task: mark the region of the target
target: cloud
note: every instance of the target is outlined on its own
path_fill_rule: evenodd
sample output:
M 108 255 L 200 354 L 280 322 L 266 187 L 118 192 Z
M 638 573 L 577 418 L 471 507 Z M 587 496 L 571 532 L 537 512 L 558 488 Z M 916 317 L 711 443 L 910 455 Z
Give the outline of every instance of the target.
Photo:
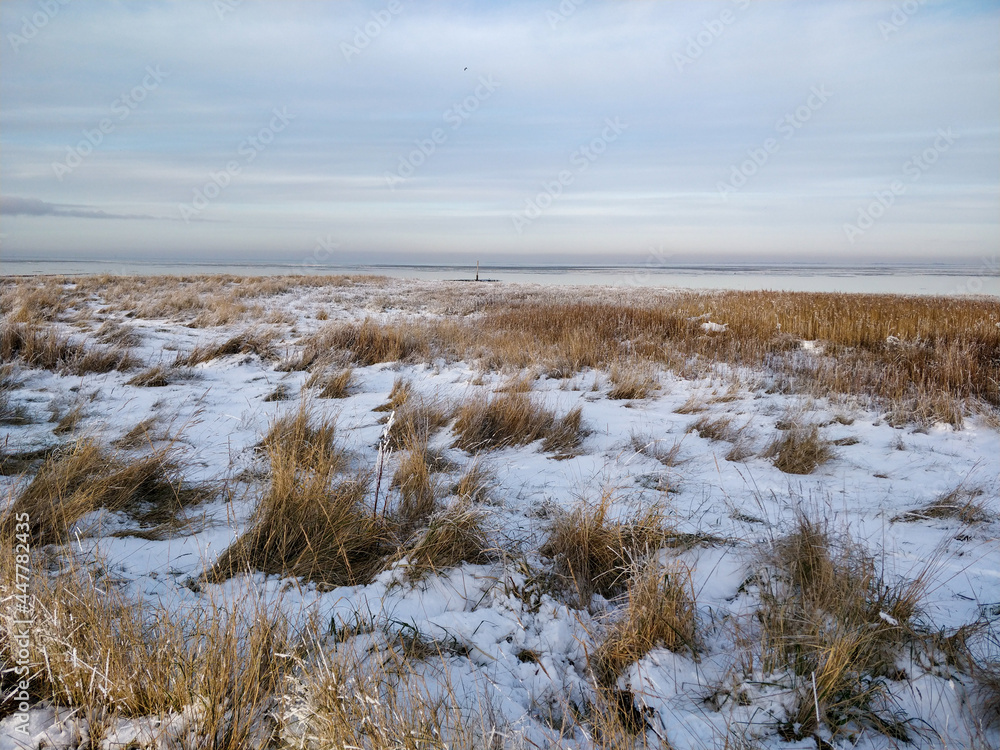
M 394 253 L 425 259 L 429 248 L 462 253 L 470 246 L 561 261 L 580 251 L 628 255 L 677 240 L 689 246 L 755 254 L 764 246 L 795 254 L 844 253 L 920 254 L 962 236 L 965 247 L 988 249 L 1000 241 L 1000 214 L 988 199 L 998 197 L 1000 50 L 995 32 L 1000 10 L 995 3 L 922 1 L 902 20 L 891 1 L 666 3 L 444 2 L 423 6 L 379 0 L 237 2 L 221 16 L 212 3 L 135 2 L 67 5 L 37 35 L 5 56 L 0 75 L 5 191 L 22 196 L 0 210 L 17 218 L 6 225 L 7 246 L 18 252 L 82 242 L 120 252 L 280 253 L 334 232 L 351 251 L 375 258 Z M 847 245 L 842 227 L 933 143 L 938 128 L 953 128 L 960 138 L 856 246 Z M 554 184 L 561 195 L 519 236 L 509 220 Z M 606 118 L 619 118 L 629 129 L 593 160 L 573 158 L 601 134 Z M 33 0 L 0 2 L 0 43 L 37 8 Z M 733 172 L 761 153 L 770 138 L 778 144 L 744 181 Z M 144 236 L 142 223 L 89 219 L 174 218 Z M 58 181 L 52 169 L 78 153 L 81 165 Z M 832 92 L 821 108 L 804 109 L 815 86 Z M 141 88 L 150 66 L 167 74 L 154 91 Z M 276 109 L 295 115 L 287 127 L 268 133 Z M 735 179 L 741 185 L 722 202 L 719 187 Z M 186 223 L 180 207 L 205 205 Z M 43 226 L 30 216 L 63 217 Z M 568 169 L 572 184 L 556 184 Z M 794 127 L 777 125 L 792 114 Z
M 165 217 L 146 214 L 109 212 L 89 206 L 74 204 L 58 204 L 47 202 L 37 198 L 28 198 L 16 196 L 0 196 L 0 215 L 11 216 L 45 216 L 84 219 L 137 220 L 149 220 L 180 221 L 177 217 Z M 217 220 L 195 217 L 190 221 L 215 221 Z

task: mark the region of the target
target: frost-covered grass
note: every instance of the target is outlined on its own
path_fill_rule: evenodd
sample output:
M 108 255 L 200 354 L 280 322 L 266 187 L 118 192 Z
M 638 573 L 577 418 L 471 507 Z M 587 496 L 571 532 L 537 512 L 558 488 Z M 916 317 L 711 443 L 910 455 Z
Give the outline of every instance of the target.
M 1000 744 L 1000 518 L 1000 325 L 996 300 L 745 292 L 712 293 L 413 282 L 365 277 L 0 279 L 0 545 L 0 689 L 15 697 L 14 667 L 28 614 L 32 735 L 69 747 L 334 747 L 773 748 L 822 746 L 984 748 Z M 18 533 L 30 546 L 32 612 L 15 608 Z M 11 699 L 0 715 L 0 750 L 18 746 Z

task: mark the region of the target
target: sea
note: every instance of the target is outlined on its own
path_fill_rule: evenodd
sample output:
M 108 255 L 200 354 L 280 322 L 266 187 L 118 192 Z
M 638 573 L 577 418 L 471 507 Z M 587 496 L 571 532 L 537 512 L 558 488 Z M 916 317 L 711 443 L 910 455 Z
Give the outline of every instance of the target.
M 479 280 L 505 284 L 635 286 L 684 289 L 710 289 L 909 294 L 914 295 L 982 295 L 1000 297 L 1000 275 L 995 257 L 978 263 L 906 263 L 850 265 L 776 263 L 742 263 L 626 265 L 482 265 Z M 476 272 L 475 266 L 443 265 L 362 264 L 353 265 L 258 263 L 208 263 L 75 260 L 0 260 L 0 275 L 75 275 L 96 274 L 163 275 L 233 274 L 240 275 L 335 274 L 370 274 L 401 278 L 440 280 L 473 280 Z

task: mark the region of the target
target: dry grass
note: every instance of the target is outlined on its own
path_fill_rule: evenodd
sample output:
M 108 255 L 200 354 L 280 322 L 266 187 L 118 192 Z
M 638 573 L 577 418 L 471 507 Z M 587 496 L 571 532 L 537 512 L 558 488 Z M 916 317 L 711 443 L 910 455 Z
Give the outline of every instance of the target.
M 401 498 L 397 511 L 398 516 L 403 522 L 405 528 L 411 529 L 426 521 L 435 510 L 438 491 L 438 483 L 432 476 L 433 459 L 429 456 L 426 442 L 418 441 L 409 443 L 405 456 L 401 459 L 393 476 L 391 487 L 398 488 Z
M 339 399 L 346 398 L 351 395 L 353 384 L 353 368 L 346 368 L 332 373 L 321 369 L 310 375 L 306 382 L 306 387 L 318 389 L 318 398 Z
M 606 492 L 595 502 L 581 501 L 576 507 L 556 517 L 546 540 L 539 552 L 553 560 L 556 573 L 575 591 L 580 606 L 585 606 L 595 592 L 609 598 L 622 592 L 634 568 L 665 547 L 689 546 L 699 540 L 673 530 L 663 506 L 649 505 L 628 517 L 619 519 L 612 516 L 614 493 Z
M 657 563 L 649 563 L 637 574 L 630 577 L 628 587 L 628 604 L 622 617 L 613 624 L 590 662 L 598 683 L 605 688 L 615 688 L 618 679 L 628 666 L 638 661 L 654 648 L 662 648 L 694 654 L 698 651 L 696 605 L 690 570 L 679 562 L 664 566 Z
M 984 493 L 981 489 L 969 489 L 960 485 L 954 489 L 943 494 L 922 508 L 904 513 L 891 519 L 895 522 L 901 521 L 908 522 L 932 519 L 954 519 L 968 525 L 987 522 L 992 519 L 983 501 L 979 499 Z
M 456 436 L 455 447 L 471 452 L 528 444 L 540 439 L 544 440 L 543 447 L 545 451 L 565 453 L 578 447 L 584 433 L 581 420 L 582 412 L 578 407 L 559 419 L 554 413 L 540 406 L 529 397 L 519 393 L 505 393 L 482 400 L 467 401 L 459 408 L 454 430 Z
M 158 742 L 219 750 L 265 746 L 276 727 L 270 716 L 277 707 L 275 692 L 282 683 L 286 662 L 278 655 L 287 649 L 288 628 L 259 602 L 241 601 L 223 607 L 212 601 L 188 614 L 177 614 L 125 595 L 112 581 L 91 570 L 64 569 L 51 578 L 39 564 L 32 579 L 33 611 L 30 621 L 29 653 L 32 699 L 50 701 L 87 720 L 95 747 L 109 729 L 123 719 L 153 717 Z M 0 646 L 5 661 L 13 662 L 8 652 L 13 634 L 24 630 L 7 615 L 0 617 Z M 6 560 L 2 566 L 5 585 L 13 580 L 13 566 Z M 184 710 L 188 719 L 180 730 L 174 717 Z M 5 672 L 2 688 L 9 688 Z
M 612 386 L 608 394 L 609 398 L 619 400 L 631 400 L 646 399 L 660 387 L 659 381 L 655 369 L 646 363 L 616 363 L 611 366 L 610 375 Z
M 190 366 L 196 365 L 226 356 L 241 355 L 255 355 L 264 360 L 272 359 L 276 354 L 272 345 L 274 337 L 273 332 L 254 329 L 248 329 L 224 341 L 196 346 L 187 356 L 178 356 L 175 366 L 185 365 Z
M 403 378 L 395 378 L 395 380 L 387 402 L 373 409 L 373 411 L 380 412 L 389 412 L 397 410 L 406 403 L 414 394 L 414 390 L 411 382 Z
M 18 360 L 28 367 L 51 370 L 76 375 L 91 373 L 105 373 L 114 370 L 126 370 L 139 365 L 138 361 L 126 348 L 119 346 L 100 348 L 88 348 L 61 335 L 51 326 L 43 328 L 33 324 L 15 323 L 4 321 L 0 330 L 0 360 L 7 362 Z
M 351 360 L 361 366 L 368 366 L 384 362 L 402 361 L 412 357 L 426 358 L 430 353 L 425 331 L 419 327 L 406 324 L 381 325 L 367 319 L 359 324 L 329 324 L 305 339 L 301 362 L 301 366 L 308 366 L 331 351 L 345 351 Z
M 476 359 L 487 369 L 539 367 L 569 375 L 586 368 L 607 369 L 630 362 L 652 362 L 686 375 L 700 373 L 712 361 L 772 371 L 798 393 L 825 395 L 832 392 L 865 396 L 884 406 L 892 422 L 944 420 L 959 427 L 964 416 L 980 411 L 992 414 L 1000 407 L 1000 327 L 1000 306 L 994 299 L 782 292 L 727 291 L 666 293 L 644 306 L 628 302 L 553 302 L 533 294 L 479 296 L 470 308 L 478 314 L 467 322 L 448 318 L 420 322 L 331 324 L 303 341 L 303 366 L 334 348 L 363 365 L 436 356 Z M 66 309 L 104 303 L 142 317 L 172 317 L 191 321 L 224 301 L 275 296 L 306 287 L 343 286 L 378 280 L 311 276 L 273 278 L 205 277 L 94 277 L 70 279 L 55 277 L 42 283 L 21 281 L 6 284 L 0 306 L 7 316 L 6 327 L 18 324 L 17 311 L 31 309 L 14 298 L 36 293 L 40 302 L 31 303 L 51 319 Z M 725 332 L 707 335 L 700 326 L 706 315 L 727 325 Z M 801 351 L 798 340 L 818 341 L 823 353 Z
M 643 435 L 633 432 L 630 437 L 630 446 L 635 452 L 649 457 L 668 467 L 678 466 L 682 461 L 679 456 L 682 444 L 682 440 L 676 440 L 667 448 L 665 440 L 654 438 L 648 435 Z
M 984 727 L 1000 728 L 1000 655 L 995 652 L 990 656 L 979 659 L 975 662 L 973 670 L 974 687 L 972 693 L 980 723 Z M 1000 645 L 999 637 L 994 633 L 993 642 L 994 647 Z
M 445 403 L 436 398 L 427 397 L 406 392 L 411 394 L 406 397 L 395 410 L 394 424 L 389 436 L 389 446 L 393 449 L 405 449 L 411 445 L 426 443 L 436 432 L 449 423 L 453 409 Z
M 129 348 L 141 345 L 142 341 L 141 335 L 132 327 L 113 320 L 106 320 L 98 329 L 96 333 L 96 339 L 101 343 L 124 348 Z
M 485 512 L 464 500 L 460 500 L 429 516 L 426 527 L 416 534 L 405 546 L 399 555 L 407 560 L 407 575 L 412 580 L 418 580 L 430 574 L 467 562 L 475 564 L 489 562 L 491 545 L 488 532 L 485 527 Z
M 801 737 L 817 732 L 820 720 L 832 733 L 859 721 L 898 739 L 907 740 L 907 730 L 886 707 L 885 680 L 899 678 L 895 658 L 913 634 L 914 620 L 926 582 L 924 574 L 915 580 L 890 583 L 871 555 L 848 538 L 833 539 L 826 529 L 802 516 L 790 535 L 776 541 L 768 557 L 768 571 L 760 576 L 762 605 L 757 615 L 760 625 L 760 667 L 765 673 L 788 670 L 794 677 L 799 699 L 784 729 L 787 734 Z
M 170 384 L 170 377 L 174 368 L 169 368 L 162 365 L 155 365 L 139 373 L 126 381 L 126 385 L 138 387 L 164 387 Z
M 298 408 L 275 418 L 271 423 L 267 433 L 260 444 L 270 459 L 276 457 L 292 466 L 333 474 L 344 469 L 347 463 L 347 457 L 337 442 L 336 419 L 332 416 L 319 414 L 308 400 L 303 399 Z
M 64 435 L 69 434 L 75 431 L 83 419 L 87 416 L 85 408 L 82 403 L 78 403 L 63 414 L 54 413 L 53 418 L 56 424 L 53 430 L 53 435 Z
M 210 498 L 213 492 L 205 486 L 187 486 L 181 481 L 179 467 L 169 447 L 138 458 L 110 452 L 93 439 L 82 439 L 48 457 L 30 482 L 18 492 L 13 502 L 0 517 L 0 538 L 10 539 L 17 514 L 27 513 L 30 518 L 30 537 L 35 546 L 63 542 L 69 538 L 74 527 L 84 516 L 99 508 L 125 512 L 143 527 L 168 527 L 177 523 L 177 514 L 181 509 Z
M 771 442 L 762 455 L 773 459 L 774 465 L 783 472 L 791 474 L 809 474 L 834 457 L 828 442 L 820 437 L 818 426 L 814 425 L 807 427 L 798 427 L 786 430 Z
M 115 447 L 125 450 L 133 450 L 144 447 L 153 447 L 153 443 L 164 437 L 162 434 L 158 436 L 154 433 L 158 425 L 158 419 L 155 417 L 150 417 L 137 423 L 113 443 Z
M 418 664 L 413 664 L 414 656 L 437 657 L 439 669 L 446 669 L 445 657 L 440 648 L 406 648 L 409 658 L 390 654 L 381 659 L 384 652 L 361 654 L 349 644 L 339 644 L 333 648 L 317 642 L 299 666 L 298 677 L 303 704 L 296 717 L 300 723 L 293 734 L 314 739 L 306 747 L 325 748 L 363 748 L 367 750 L 475 750 L 498 747 L 503 736 L 490 737 L 492 727 L 475 725 L 457 706 L 458 700 L 449 688 L 434 689 L 420 676 Z
M 740 438 L 745 428 L 738 428 L 733 425 L 731 417 L 720 417 L 713 419 L 706 416 L 699 419 L 687 427 L 686 432 L 696 432 L 702 438 L 714 441 L 737 442 Z
M 220 557 L 209 575 L 210 580 L 219 581 L 249 570 L 335 585 L 366 583 L 379 568 L 388 548 L 387 531 L 365 503 L 369 483 L 366 475 L 342 476 L 340 472 L 348 460 L 336 441 L 333 421 L 315 418 L 306 403 L 299 410 L 275 421 L 263 442 L 270 464 L 270 484 L 253 515 L 250 525 Z
M 476 457 L 470 464 L 450 492 L 462 500 L 477 503 L 483 503 L 488 501 L 490 492 L 493 487 L 493 477 Z
M 14 403 L 6 390 L 0 390 L 0 425 L 25 425 L 31 423 L 31 418 L 29 413 L 26 408 L 19 404 Z

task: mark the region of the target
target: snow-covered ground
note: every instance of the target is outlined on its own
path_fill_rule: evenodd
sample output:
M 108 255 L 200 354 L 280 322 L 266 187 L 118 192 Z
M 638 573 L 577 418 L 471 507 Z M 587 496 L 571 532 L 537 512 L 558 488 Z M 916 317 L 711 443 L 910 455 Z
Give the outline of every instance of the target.
M 588 746 L 585 726 L 559 733 L 550 717 L 585 702 L 594 689 L 587 658 L 624 602 L 596 599 L 582 610 L 543 591 L 531 606 L 520 595 L 531 583 L 529 570 L 546 568 L 538 550 L 557 511 L 610 493 L 621 512 L 654 503 L 665 504 L 677 529 L 720 540 L 662 554 L 684 560 L 692 569 L 703 648 L 697 659 L 658 647 L 630 667 L 622 679 L 647 717 L 647 742 L 677 749 L 723 747 L 739 735 L 763 747 L 817 747 L 815 739 L 784 742 L 774 728 L 786 715 L 789 691 L 777 678 L 744 685 L 748 699 L 715 705 L 706 699 L 731 678 L 735 648 L 727 622 L 748 617 L 754 603 L 743 586 L 764 546 L 792 529 L 800 512 L 865 544 L 884 565 L 889 580 L 930 575 L 919 618 L 922 628 L 946 630 L 985 620 L 978 648 L 995 645 L 1000 606 L 1000 433 L 975 417 L 958 429 L 946 425 L 893 427 L 881 415 L 846 397 L 817 398 L 766 391 L 759 373 L 728 373 L 691 381 L 662 370 L 657 391 L 641 400 L 611 400 L 609 372 L 584 371 L 565 379 L 542 377 L 532 383 L 531 396 L 560 415 L 580 405 L 588 432 L 578 456 L 558 459 L 535 443 L 483 453 L 478 460 L 492 475 L 487 524 L 504 555 L 491 564 L 465 565 L 410 584 L 397 568 L 383 572 L 370 585 L 334 588 L 243 575 L 217 585 L 191 585 L 245 527 L 265 484 L 235 480 L 263 461 L 256 448 L 273 418 L 297 408 L 308 372 L 281 372 L 255 355 L 232 355 L 193 366 L 184 379 L 160 388 L 127 386 L 134 372 L 71 376 L 22 368 L 12 400 L 43 422 L 2 428 L 7 453 L 46 447 L 66 438 L 54 437 L 47 413 L 81 404 L 85 416 L 74 431 L 110 442 L 153 416 L 179 436 L 186 478 L 193 482 L 228 479 L 235 491 L 194 511 L 202 520 L 189 535 L 155 541 L 113 532 L 127 527 L 115 514 L 94 514 L 81 521 L 77 545 L 83 556 L 98 559 L 136 595 L 171 608 L 199 607 L 209 597 L 253 587 L 296 618 L 350 624 L 362 617 L 385 628 L 408 626 L 431 641 L 462 644 L 461 653 L 448 657 L 450 685 L 473 704 L 488 702 L 511 747 Z M 357 460 L 373 465 L 384 413 L 372 410 L 386 401 L 397 378 L 410 379 L 418 393 L 452 403 L 484 398 L 509 381 L 511 373 L 485 373 L 472 361 L 356 366 L 352 395 L 343 399 L 314 399 L 316 412 L 336 415 L 338 433 Z M 888 682 L 895 709 L 915 720 L 913 737 L 918 747 L 1000 747 L 999 730 L 977 727 L 970 681 L 954 670 L 912 656 L 904 660 L 907 679 Z M 321 289 L 272 299 L 296 321 L 275 325 L 278 347 L 292 349 L 295 336 L 324 325 L 314 317 L 320 309 L 334 321 L 444 313 L 395 309 L 383 300 L 375 312 L 364 301 L 332 303 Z M 834 443 L 834 458 L 808 475 L 785 474 L 761 453 L 788 419 L 818 426 L 822 437 Z M 167 320 L 128 320 L 143 342 L 134 352 L 150 364 L 167 363 L 200 343 L 219 341 L 247 326 L 193 329 Z M 899 519 L 959 487 L 978 492 L 990 520 L 966 526 L 954 518 Z M 729 418 L 740 434 L 741 460 L 727 460 L 734 443 L 703 437 L 688 427 L 704 418 Z M 455 479 L 474 458 L 453 446 L 454 434 L 447 426 L 429 444 L 452 464 Z M 837 747 L 894 747 L 902 743 L 870 729 L 833 740 Z M 35 748 L 46 733 L 58 747 L 52 708 L 34 712 Z M 680 446 L 672 467 L 635 448 L 640 445 Z M 0 724 L 0 750 L 17 747 L 10 717 Z M 11 497 L 27 478 L 0 476 L 3 497 Z M 280 384 L 288 389 L 289 401 L 264 401 Z M 725 331 L 725 319 L 705 322 L 706 331 Z M 703 404 L 694 414 L 676 411 L 693 400 Z M 804 342 L 803 353 L 818 351 L 813 342 Z

